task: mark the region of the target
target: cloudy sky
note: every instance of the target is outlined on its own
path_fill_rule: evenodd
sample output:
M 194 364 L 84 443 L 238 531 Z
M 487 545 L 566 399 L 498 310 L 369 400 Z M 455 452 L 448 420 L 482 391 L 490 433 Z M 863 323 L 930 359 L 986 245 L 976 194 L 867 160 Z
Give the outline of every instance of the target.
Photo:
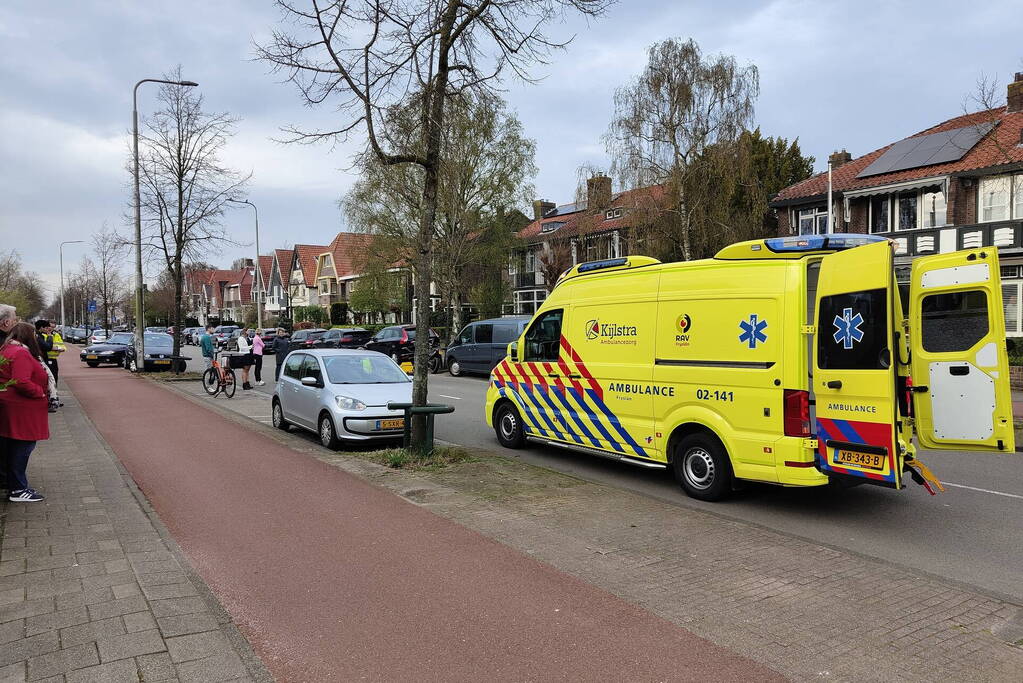
M 242 119 L 225 159 L 238 170 L 253 172 L 250 199 L 259 206 L 262 250 L 300 243 L 325 243 L 344 225 L 335 201 L 354 181 L 347 169 L 353 147 L 285 146 L 271 141 L 282 125 L 331 126 L 331 112 L 303 108 L 295 91 L 253 58 L 253 42 L 263 41 L 280 17 L 269 0 L 4 0 L 0 12 L 0 250 L 13 249 L 56 290 L 59 241 L 87 238 L 105 222 L 123 229 L 130 177 L 124 169 L 130 137 L 132 84 L 143 77 L 158 77 L 180 63 L 184 77 L 199 82 L 209 110 L 228 111 Z M 762 79 L 756 119 L 765 134 L 799 139 L 804 152 L 816 156 L 819 170 L 831 151 L 846 147 L 855 157 L 963 112 L 964 100 L 982 73 L 999 79 L 1001 96 L 1014 71 L 1023 71 L 1018 37 L 1020 0 L 989 0 L 981 3 L 939 2 L 780 0 L 772 2 L 739 1 L 621 0 L 604 18 L 590 24 L 576 19 L 551 27 L 551 36 L 576 38 L 552 63 L 533 72 L 544 79 L 539 84 L 505 83 L 506 97 L 538 144 L 536 194 L 560 202 L 572 200 L 579 165 L 608 166 L 601 139 L 610 118 L 613 90 L 641 72 L 649 44 L 671 36 L 695 38 L 706 53 L 726 53 L 758 66 Z M 226 216 L 225 227 L 238 242 L 251 242 L 252 214 L 243 208 Z M 208 259 L 223 266 L 253 248 L 233 247 Z M 140 90 L 140 111 L 152 110 L 156 88 Z M 65 246 L 66 267 L 82 256 L 84 245 Z

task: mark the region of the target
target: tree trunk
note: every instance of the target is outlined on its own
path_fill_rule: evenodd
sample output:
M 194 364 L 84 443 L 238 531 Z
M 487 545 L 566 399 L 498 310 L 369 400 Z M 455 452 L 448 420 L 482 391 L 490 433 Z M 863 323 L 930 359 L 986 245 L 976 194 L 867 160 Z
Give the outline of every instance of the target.
M 457 338 L 462 326 L 462 296 L 457 286 L 453 288 L 451 299 L 451 324 L 448 335 L 449 339 L 448 344 L 452 344 Z

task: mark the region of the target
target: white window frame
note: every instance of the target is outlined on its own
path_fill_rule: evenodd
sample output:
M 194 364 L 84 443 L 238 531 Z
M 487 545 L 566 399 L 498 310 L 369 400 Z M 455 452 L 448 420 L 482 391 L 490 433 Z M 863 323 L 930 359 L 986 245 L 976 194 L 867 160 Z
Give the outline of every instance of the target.
M 977 196 L 977 220 L 981 223 L 1002 221 L 1011 219 L 1013 215 L 1013 176 L 1009 175 L 982 177 L 978 183 Z M 985 206 L 985 186 L 990 186 L 995 184 L 1003 185 L 1006 199 L 1004 204 Z M 985 210 L 1003 206 L 1005 215 L 1001 217 L 985 217 Z
M 818 235 L 827 233 L 827 216 L 828 214 L 826 205 L 817 207 L 810 207 L 797 210 L 797 222 L 796 220 L 797 231 L 799 235 Z M 804 217 L 808 218 L 812 221 L 813 229 L 811 232 L 803 232 L 802 223 Z M 823 217 L 823 230 L 820 222 Z
M 924 229 L 934 229 L 949 226 L 947 204 L 947 197 L 941 184 L 937 183 L 931 186 L 898 192 L 872 195 L 867 196 L 867 229 L 870 234 L 878 234 L 886 232 L 903 232 L 907 230 Z M 945 198 L 945 222 L 939 225 L 929 226 L 924 225 L 924 195 L 932 193 L 927 188 L 937 187 Z M 916 228 L 901 228 L 898 224 L 898 202 L 900 195 L 906 195 L 912 192 L 916 197 Z M 873 204 L 874 200 L 882 197 L 888 200 L 888 210 L 887 229 L 882 231 L 875 231 L 873 227 Z

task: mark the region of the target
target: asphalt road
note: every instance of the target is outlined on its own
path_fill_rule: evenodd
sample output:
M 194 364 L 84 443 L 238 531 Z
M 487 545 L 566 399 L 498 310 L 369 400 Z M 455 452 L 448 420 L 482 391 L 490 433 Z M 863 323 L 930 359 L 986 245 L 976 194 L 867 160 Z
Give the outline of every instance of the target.
M 922 571 L 1023 603 L 1023 454 L 994 454 L 946 451 L 923 451 L 920 457 L 946 486 L 946 492 L 931 497 L 924 488 L 911 483 L 905 490 L 897 491 L 866 485 L 840 492 L 824 488 L 796 489 L 752 484 L 725 502 L 706 503 L 686 497 L 668 472 L 649 470 L 551 447 L 532 446 L 518 451 L 503 450 L 481 414 L 487 385 L 486 378 L 441 374 L 430 377 L 430 400 L 456 405 L 455 413 L 437 419 L 437 437 L 445 441 L 510 456 L 573 475 L 630 490 L 680 506 L 699 509 Z M 274 360 L 268 356 L 264 373 L 267 384 L 256 389 L 272 395 Z

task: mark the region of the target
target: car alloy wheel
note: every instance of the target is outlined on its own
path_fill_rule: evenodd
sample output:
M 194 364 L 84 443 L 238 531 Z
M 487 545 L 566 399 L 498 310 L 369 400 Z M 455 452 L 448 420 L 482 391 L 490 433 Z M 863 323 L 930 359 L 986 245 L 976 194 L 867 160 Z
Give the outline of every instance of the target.
M 318 431 L 321 444 L 325 447 L 332 450 L 336 450 L 338 446 L 338 442 L 333 421 L 329 414 L 325 413 L 321 415 L 318 427 Z
M 460 376 L 461 372 L 460 363 L 456 360 L 451 360 L 449 363 L 449 372 L 451 376 L 456 377 Z
M 289 423 L 283 418 L 283 411 L 279 401 L 275 400 L 272 405 L 272 422 L 274 427 L 287 432 L 289 428 Z

